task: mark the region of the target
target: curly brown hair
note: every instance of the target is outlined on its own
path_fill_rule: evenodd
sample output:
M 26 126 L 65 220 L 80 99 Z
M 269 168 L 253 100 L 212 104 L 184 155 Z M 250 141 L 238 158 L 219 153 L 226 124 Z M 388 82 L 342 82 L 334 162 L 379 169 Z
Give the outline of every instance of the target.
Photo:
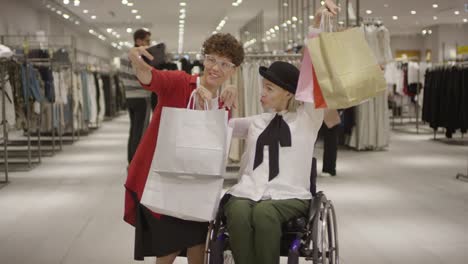
M 239 66 L 243 62 L 244 58 L 244 50 L 242 45 L 235 37 L 228 33 L 226 34 L 220 33 L 216 33 L 218 34 L 214 34 L 204 41 L 203 46 L 203 54 L 215 54 L 224 57 L 229 58 L 234 65 Z

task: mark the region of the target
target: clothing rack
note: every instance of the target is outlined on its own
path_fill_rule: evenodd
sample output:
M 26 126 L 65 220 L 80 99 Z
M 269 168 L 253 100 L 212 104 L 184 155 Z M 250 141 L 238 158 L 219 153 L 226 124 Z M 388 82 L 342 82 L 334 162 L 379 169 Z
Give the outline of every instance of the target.
M 4 180 L 0 181 L 1 184 L 5 184 L 9 182 L 8 167 L 8 152 L 7 148 L 8 136 L 8 122 L 6 118 L 6 99 L 5 101 L 6 93 L 5 89 L 6 77 L 6 70 L 4 64 L 8 61 L 10 60 L 3 58 L 1 59 L 0 60 L 0 85 L 2 92 L 2 120 L 1 124 L 3 128 L 3 139 L 2 137 L 3 144 L 4 166 Z
M 38 41 L 36 35 L 1 35 L 0 41 L 9 47 L 17 50 L 15 55 L 22 58 L 21 62 L 26 65 L 41 66 L 49 67 L 51 70 L 56 69 L 68 69 L 73 73 L 73 67 L 71 53 L 70 51 L 74 49 L 74 38 L 69 36 L 41 36 L 47 41 Z M 37 140 L 31 140 L 32 133 L 31 128 L 32 115 L 31 112 L 31 102 L 28 95 L 26 111 L 27 131 L 24 133 L 27 138 L 26 143 L 22 140 L 4 141 L 4 145 L 9 146 L 20 147 L 27 146 L 26 157 L 27 155 L 27 166 L 23 168 L 21 162 L 14 167 L 12 171 L 19 171 L 30 170 L 36 165 L 41 164 L 43 154 L 50 156 L 55 155 L 56 150 L 56 144 L 54 120 L 54 103 L 51 103 L 52 107 L 51 115 L 52 121 L 51 141 L 42 139 L 42 110 L 40 114 L 37 129 Z M 49 52 L 48 49 L 53 48 L 65 49 L 68 53 L 70 61 L 66 62 L 57 62 L 52 58 L 52 54 L 48 54 L 48 58 L 28 58 L 30 48 L 39 49 Z M 63 140 L 61 130 L 61 122 L 59 122 L 59 149 L 62 150 Z M 10 151 L 20 158 L 22 158 L 24 153 L 22 149 L 18 150 L 11 149 Z M 71 143 L 75 142 L 74 123 L 72 114 L 72 138 Z M 7 165 L 8 161 L 5 157 L 5 166 L 11 171 L 12 167 Z M 29 67 L 25 66 L 26 74 L 29 77 Z M 43 144 L 50 146 L 52 147 L 43 149 Z M 71 86 L 73 88 L 73 78 L 70 78 Z M 37 148 L 33 154 L 33 145 Z M 43 104 L 41 101 L 40 105 L 41 111 Z M 65 44 L 60 45 L 61 39 Z M 39 159 L 33 161 L 33 157 Z M 17 51 L 22 51 L 20 55 Z M 73 98 L 70 103 L 73 104 Z M 62 114 L 61 108 L 59 113 Z M 29 87 L 25 90 L 29 91 Z M 56 38 L 56 41 L 51 40 Z M 70 94 L 73 97 L 73 93 Z M 73 105 L 70 107 L 73 109 Z

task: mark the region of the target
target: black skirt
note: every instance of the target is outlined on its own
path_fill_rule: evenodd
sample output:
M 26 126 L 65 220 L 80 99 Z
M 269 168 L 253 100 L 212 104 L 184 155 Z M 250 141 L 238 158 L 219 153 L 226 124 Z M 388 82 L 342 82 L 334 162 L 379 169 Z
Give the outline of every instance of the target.
M 199 222 L 183 220 L 178 218 L 162 215 L 160 219 L 155 218 L 152 212 L 138 201 L 136 201 L 137 205 L 135 231 L 135 249 L 134 256 L 135 260 L 144 260 L 144 257 L 162 257 L 177 252 L 182 251 L 181 255 L 185 255 L 186 249 L 201 244 L 205 244 L 207 237 L 209 222 Z

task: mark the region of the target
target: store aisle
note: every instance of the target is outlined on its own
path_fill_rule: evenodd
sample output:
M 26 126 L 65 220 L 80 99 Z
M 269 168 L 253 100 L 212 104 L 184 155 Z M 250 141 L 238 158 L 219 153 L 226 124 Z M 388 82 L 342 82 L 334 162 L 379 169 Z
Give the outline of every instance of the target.
M 427 135 L 392 134 L 391 149 L 385 152 L 357 152 L 345 151 L 339 153 L 338 177 L 319 179 L 319 189 L 324 191 L 335 203 L 337 208 L 343 264 L 406 263 L 437 264 L 442 263 L 463 264 L 468 257 L 467 221 L 468 217 L 468 184 L 454 179 L 456 172 L 466 169 L 468 147 L 451 146 L 427 140 Z M 101 264 L 155 263 L 152 258 L 143 262 L 133 262 L 133 229 L 122 221 L 128 126 L 128 116 L 122 116 L 111 122 L 106 122 L 101 129 L 72 146 L 65 147 L 63 152 L 52 158 L 47 158 L 41 166 L 28 173 L 15 173 L 11 175 L 11 184 L 0 189 L 0 263 L 5 264 L 33 263 L 38 264 Z M 178 259 L 176 263 L 186 263 L 186 259 Z

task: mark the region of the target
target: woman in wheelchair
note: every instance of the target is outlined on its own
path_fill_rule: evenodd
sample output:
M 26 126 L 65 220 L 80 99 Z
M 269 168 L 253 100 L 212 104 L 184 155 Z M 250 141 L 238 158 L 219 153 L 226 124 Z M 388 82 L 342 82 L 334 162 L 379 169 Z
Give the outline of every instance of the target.
M 259 72 L 264 78 L 261 101 L 264 108 L 272 110 L 273 112 L 251 117 L 233 119 L 228 123 L 233 129 L 233 136 L 247 139 L 246 150 L 242 160 L 240 181 L 228 191 L 229 199 L 223 208 L 227 222 L 227 228 L 230 239 L 230 245 L 236 264 L 268 264 L 279 263 L 280 251 L 280 242 L 282 234 L 282 225 L 291 219 L 299 217 L 306 217 L 308 213 L 310 200 L 312 196 L 309 188 L 310 184 L 311 163 L 313 156 L 314 145 L 323 120 L 323 110 L 315 109 L 313 103 L 300 103 L 294 98 L 299 76 L 299 70 L 293 65 L 285 62 L 277 61 L 268 68 L 260 67 Z

